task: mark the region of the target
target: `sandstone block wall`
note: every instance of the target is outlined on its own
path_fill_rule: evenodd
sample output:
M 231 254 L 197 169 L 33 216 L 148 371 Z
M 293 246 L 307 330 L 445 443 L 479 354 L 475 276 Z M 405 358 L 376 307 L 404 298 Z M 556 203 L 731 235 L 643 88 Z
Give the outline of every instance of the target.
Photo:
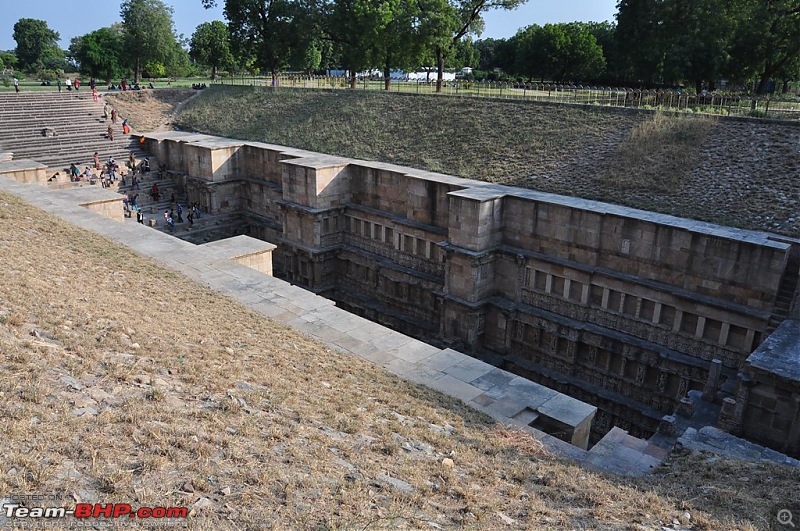
M 276 274 L 336 300 L 341 306 L 406 333 L 442 345 L 451 344 L 599 406 L 596 435 L 616 424 L 640 436 L 653 431 L 664 413 L 671 413 L 688 391 L 704 389 L 712 359 L 722 360 L 720 385 L 735 380 L 748 355 L 765 339 L 770 321 L 780 318 L 775 299 L 786 276 L 792 242 L 775 240 L 766 234 L 727 228 L 602 203 L 489 184 L 380 163 L 358 161 L 264 144 L 239 142 L 180 134 L 148 135 L 146 145 L 185 172 L 191 202 L 197 200 L 215 212 L 239 212 L 251 223 L 251 233 L 276 243 Z

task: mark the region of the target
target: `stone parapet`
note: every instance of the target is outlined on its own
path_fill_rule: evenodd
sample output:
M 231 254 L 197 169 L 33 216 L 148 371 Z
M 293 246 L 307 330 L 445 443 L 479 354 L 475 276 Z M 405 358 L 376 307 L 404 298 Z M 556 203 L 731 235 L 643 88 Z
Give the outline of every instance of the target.
M 31 183 L 46 184 L 48 178 L 46 172 L 47 166 L 38 162 L 27 159 L 20 159 L 18 160 L 11 160 L 0 162 L 0 175 L 10 178 L 23 183 Z

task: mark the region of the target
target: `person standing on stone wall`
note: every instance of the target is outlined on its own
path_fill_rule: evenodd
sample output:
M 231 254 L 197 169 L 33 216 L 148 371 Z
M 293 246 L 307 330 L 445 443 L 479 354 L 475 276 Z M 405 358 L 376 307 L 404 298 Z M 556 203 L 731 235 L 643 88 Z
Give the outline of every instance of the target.
M 19 81 L 17 77 L 14 77 L 13 79 L 13 83 L 15 90 L 16 94 L 20 92 L 19 87 Z

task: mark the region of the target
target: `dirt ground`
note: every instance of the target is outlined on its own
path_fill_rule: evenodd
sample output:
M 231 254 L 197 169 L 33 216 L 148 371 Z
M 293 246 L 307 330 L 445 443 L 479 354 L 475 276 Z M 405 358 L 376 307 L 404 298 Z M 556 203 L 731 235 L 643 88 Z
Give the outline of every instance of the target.
M 55 495 L 65 507 L 80 503 L 129 503 L 135 507 L 188 507 L 190 519 L 169 522 L 181 528 L 204 530 L 508 529 L 693 530 L 766 529 L 778 503 L 798 502 L 799 470 L 764 464 L 748 464 L 701 453 L 676 452 L 651 475 L 635 479 L 596 472 L 553 457 L 529 434 L 504 428 L 458 401 L 399 379 L 365 361 L 329 349 L 96 234 L 75 227 L 0 192 L 0 231 L 4 251 L 0 258 L 0 428 L 4 452 L 0 470 L 0 501 L 11 494 L 32 493 Z M 146 519 L 125 519 L 129 528 L 153 528 Z M 110 522 L 63 520 L 61 528 Z
M 168 89 L 166 90 L 152 90 L 117 92 L 111 92 L 106 94 L 105 98 L 117 109 L 121 116 L 128 118 L 134 130 L 141 132 L 153 132 L 164 131 L 172 129 L 174 115 L 179 105 L 195 95 L 196 91 L 189 89 Z

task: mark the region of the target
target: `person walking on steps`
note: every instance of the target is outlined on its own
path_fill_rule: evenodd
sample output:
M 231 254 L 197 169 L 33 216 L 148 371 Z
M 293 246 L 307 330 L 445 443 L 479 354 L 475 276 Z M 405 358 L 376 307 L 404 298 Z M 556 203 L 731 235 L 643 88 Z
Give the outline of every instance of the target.
M 13 79 L 13 83 L 15 90 L 16 94 L 20 92 L 19 87 L 19 81 L 17 77 L 14 77 Z

